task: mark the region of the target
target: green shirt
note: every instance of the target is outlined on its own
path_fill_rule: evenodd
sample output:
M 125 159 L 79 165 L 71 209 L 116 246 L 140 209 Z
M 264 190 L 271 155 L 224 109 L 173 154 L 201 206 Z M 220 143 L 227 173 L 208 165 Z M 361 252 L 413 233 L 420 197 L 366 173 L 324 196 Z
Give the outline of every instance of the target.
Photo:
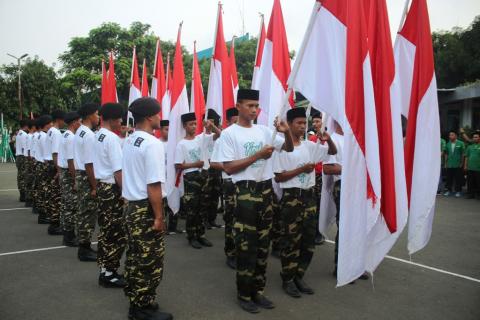
M 478 144 L 473 144 L 468 146 L 466 150 L 465 156 L 467 157 L 467 170 L 478 171 L 480 171 L 480 143 L 476 143 Z
M 465 149 L 465 146 L 463 142 L 457 139 L 454 143 L 450 142 L 450 141 L 446 144 L 445 151 L 448 157 L 447 159 L 446 166 L 448 168 L 458 168 L 462 167 L 462 162 Z

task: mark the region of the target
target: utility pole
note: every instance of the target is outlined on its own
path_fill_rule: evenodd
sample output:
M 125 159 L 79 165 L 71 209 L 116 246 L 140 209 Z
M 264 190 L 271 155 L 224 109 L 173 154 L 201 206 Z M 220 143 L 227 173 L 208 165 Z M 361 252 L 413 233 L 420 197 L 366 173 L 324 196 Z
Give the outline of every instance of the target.
M 8 53 L 7 54 L 7 55 L 17 60 L 18 68 L 18 90 L 19 110 L 19 119 L 22 120 L 23 116 L 23 105 L 22 101 L 21 82 L 21 60 L 28 56 L 28 54 L 24 54 L 20 57 L 18 58 Z

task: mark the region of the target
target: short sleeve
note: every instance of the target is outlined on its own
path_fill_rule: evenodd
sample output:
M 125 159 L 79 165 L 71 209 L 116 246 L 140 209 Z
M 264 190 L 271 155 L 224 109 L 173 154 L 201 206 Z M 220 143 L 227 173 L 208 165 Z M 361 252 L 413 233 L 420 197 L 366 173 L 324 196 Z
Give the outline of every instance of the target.
M 223 136 L 222 134 L 223 138 L 218 144 L 219 144 L 218 149 L 218 157 L 216 157 L 215 161 L 222 162 L 227 162 L 235 160 L 237 160 L 235 156 L 235 151 L 234 142 L 230 134 L 230 132 L 224 134 Z
M 164 148 L 162 143 L 157 140 L 150 144 L 144 149 L 145 169 L 146 180 L 146 184 L 151 184 L 160 182 L 165 184 L 165 161 Z
M 93 162 L 93 160 L 95 152 L 94 148 L 95 142 L 95 136 L 92 134 L 87 134 L 84 139 L 83 147 L 84 151 L 83 155 L 84 159 L 84 164 L 94 163 Z
M 58 155 L 59 151 L 61 138 L 62 137 L 60 133 L 61 132 L 55 132 L 52 137 L 52 144 L 51 148 L 52 154 L 55 153 L 57 153 Z
M 175 164 L 181 164 L 185 162 L 185 159 L 182 144 L 180 143 L 178 143 L 176 147 L 175 154 Z
M 120 143 L 119 138 L 113 135 L 111 135 L 111 139 L 109 139 L 108 150 L 109 153 L 109 157 L 113 171 L 116 172 L 122 169 L 122 149 Z
M 65 159 L 68 160 L 73 160 L 74 158 L 74 137 L 71 135 L 68 136 L 68 137 L 64 139 L 63 143 L 66 144 L 65 149 Z

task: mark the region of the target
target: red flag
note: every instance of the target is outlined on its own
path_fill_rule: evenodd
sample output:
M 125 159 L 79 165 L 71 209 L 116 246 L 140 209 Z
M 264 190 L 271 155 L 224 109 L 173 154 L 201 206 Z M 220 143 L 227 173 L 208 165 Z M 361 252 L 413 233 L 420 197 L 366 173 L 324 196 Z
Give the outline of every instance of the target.
M 137 59 L 136 54 L 136 49 L 134 46 L 133 51 L 132 59 L 131 80 L 130 84 L 129 101 L 129 105 L 135 100 L 141 97 L 141 89 L 139 76 Z
M 107 95 L 106 100 L 107 98 L 107 102 L 118 102 L 117 88 L 116 85 L 115 70 L 113 52 L 110 52 L 109 59 L 108 81 L 108 86 Z
M 106 69 L 104 60 L 102 58 L 102 71 L 101 90 L 101 105 L 107 103 L 108 82 Z
M 239 89 L 239 85 L 238 78 L 236 63 L 235 54 L 235 37 L 233 37 L 231 42 L 229 58 L 230 58 L 230 66 L 232 77 L 232 83 L 234 95 L 234 100 L 236 103 L 237 97 L 237 93 Z
M 142 78 L 141 91 L 142 97 L 148 97 L 149 93 L 148 82 L 148 72 L 146 63 L 146 59 L 144 59 L 143 64 L 142 74 Z
M 162 53 L 160 45 L 160 41 L 158 38 L 157 42 L 154 72 L 152 79 L 151 96 L 156 99 L 162 105 L 162 109 L 160 114 L 162 119 L 164 119 L 162 110 L 163 110 L 163 99 L 167 92 L 166 85 L 166 80 L 164 67 Z M 168 115 L 164 118 L 168 120 Z
M 196 118 L 197 122 L 196 133 L 197 135 L 203 132 L 203 117 L 205 113 L 205 102 L 201 78 L 196 49 L 196 42 L 194 42 L 193 64 L 192 69 L 191 97 L 191 108 L 195 113 Z

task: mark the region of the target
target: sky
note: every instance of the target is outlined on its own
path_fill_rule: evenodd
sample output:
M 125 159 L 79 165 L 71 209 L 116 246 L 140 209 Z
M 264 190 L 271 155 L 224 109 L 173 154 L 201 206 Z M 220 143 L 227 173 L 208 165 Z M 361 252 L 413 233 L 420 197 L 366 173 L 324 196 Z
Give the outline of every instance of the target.
M 15 62 L 7 53 L 18 57 L 25 53 L 33 57 L 37 55 L 49 65 L 55 64 L 58 69 L 58 55 L 67 50 L 68 41 L 74 36 L 86 36 L 89 30 L 105 22 L 116 22 L 127 28 L 134 20 L 150 24 L 153 32 L 163 40 L 175 40 L 179 22 L 183 20 L 182 43 L 191 52 L 193 48 L 193 40 L 197 41 L 198 51 L 212 46 L 213 41 L 218 0 L 61 0 L 0 0 L 0 64 Z M 224 24 L 225 39 L 229 39 L 234 35 L 241 35 L 246 32 L 253 36 L 258 35 L 259 23 L 259 13 L 264 13 L 267 25 L 274 0 L 223 0 Z M 480 0 L 428 0 L 432 31 L 449 30 L 453 27 L 467 27 L 480 12 Z M 289 49 L 298 51 L 314 2 L 313 0 L 281 0 L 287 33 Z M 387 0 L 392 35 L 398 30 L 405 0 Z

